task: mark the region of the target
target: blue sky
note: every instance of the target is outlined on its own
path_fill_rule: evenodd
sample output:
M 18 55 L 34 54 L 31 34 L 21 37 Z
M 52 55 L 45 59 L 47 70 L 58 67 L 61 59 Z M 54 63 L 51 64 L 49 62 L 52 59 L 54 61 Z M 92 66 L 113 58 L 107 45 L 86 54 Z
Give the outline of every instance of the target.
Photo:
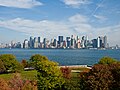
M 78 35 L 81 37 L 84 35 L 88 35 L 89 39 L 97 38 L 98 36 L 102 36 L 107 35 L 108 37 L 108 42 L 109 42 L 111 46 L 116 44 L 120 45 L 120 37 L 119 39 L 120 33 L 120 0 L 0 0 L 0 43 L 8 43 L 12 40 L 24 42 L 22 41 L 26 38 L 30 39 L 28 38 L 31 36 L 38 36 L 50 38 L 57 38 L 58 35 L 69 36 L 73 35 L 71 34 Z

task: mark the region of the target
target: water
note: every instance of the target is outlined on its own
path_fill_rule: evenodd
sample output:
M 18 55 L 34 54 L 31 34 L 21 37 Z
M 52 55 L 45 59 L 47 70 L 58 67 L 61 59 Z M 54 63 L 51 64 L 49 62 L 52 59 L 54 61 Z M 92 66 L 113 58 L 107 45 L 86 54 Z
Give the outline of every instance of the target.
M 77 49 L 72 50 L 70 49 L 0 49 L 0 54 L 14 54 L 16 56 L 17 60 L 21 61 L 23 59 L 29 60 L 30 57 L 35 54 L 40 54 L 48 57 L 49 59 L 50 60 L 58 62 L 61 65 L 92 65 L 98 62 L 100 58 L 102 58 L 104 56 L 109 56 L 116 59 L 120 61 L 120 50 L 95 50 L 79 49 L 81 50 Z

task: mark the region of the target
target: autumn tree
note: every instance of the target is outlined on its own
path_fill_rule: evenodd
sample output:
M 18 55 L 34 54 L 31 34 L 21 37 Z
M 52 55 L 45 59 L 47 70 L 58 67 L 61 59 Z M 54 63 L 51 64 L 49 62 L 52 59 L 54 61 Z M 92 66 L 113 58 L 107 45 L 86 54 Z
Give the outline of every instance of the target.
M 6 80 L 5 82 L 5 80 L 0 78 L 0 90 L 11 90 L 11 89 L 8 84 Z
M 37 90 L 37 82 L 35 81 L 26 80 L 22 79 L 21 75 L 19 74 L 21 73 L 15 73 L 14 75 L 13 73 L 13 78 L 11 78 L 8 82 L 8 84 L 11 89 L 9 90 Z
M 61 67 L 60 69 L 62 73 L 64 78 L 70 79 L 71 77 L 71 69 L 68 67 Z
M 80 85 L 82 86 L 80 86 L 82 90 L 109 90 L 111 85 L 112 85 L 112 82 L 114 79 L 111 72 L 110 73 L 110 69 L 108 65 L 104 65 L 98 64 L 100 65 L 94 65 L 90 71 L 91 72 L 87 73 L 81 77 L 81 81 Z
M 112 89 L 110 90 L 120 90 L 120 63 L 114 63 L 110 65 L 110 70 L 114 79 L 112 83 L 112 87 L 111 85 Z
M 24 59 L 21 61 L 21 63 L 23 66 L 25 68 L 29 66 L 27 61 Z

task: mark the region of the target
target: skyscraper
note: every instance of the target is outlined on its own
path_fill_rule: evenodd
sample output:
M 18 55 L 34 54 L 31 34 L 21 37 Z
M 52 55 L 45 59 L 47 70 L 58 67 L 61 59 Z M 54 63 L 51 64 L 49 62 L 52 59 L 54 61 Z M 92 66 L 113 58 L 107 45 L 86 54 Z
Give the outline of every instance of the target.
M 59 47 L 62 47 L 63 43 L 63 36 L 58 36 L 58 41 Z
M 29 48 L 29 41 L 26 39 L 25 39 L 23 44 L 23 48 Z
M 47 44 L 47 39 L 45 38 L 44 37 L 43 42 L 44 48 L 46 48 Z
M 107 48 L 107 36 L 104 36 L 104 48 Z
M 38 43 L 42 42 L 41 41 L 39 36 L 38 39 Z
M 71 37 L 66 37 L 67 48 L 70 48 L 71 44 L 70 46 L 71 43 L 69 42 L 71 41 L 70 38 Z
M 34 39 L 34 48 L 38 48 L 38 40 L 36 36 Z
M 34 48 L 34 39 L 31 35 L 29 42 L 29 46 L 30 48 Z
M 75 48 L 75 40 L 74 35 L 71 35 L 71 48 Z
M 92 42 L 93 48 L 97 48 L 97 39 L 93 39 Z

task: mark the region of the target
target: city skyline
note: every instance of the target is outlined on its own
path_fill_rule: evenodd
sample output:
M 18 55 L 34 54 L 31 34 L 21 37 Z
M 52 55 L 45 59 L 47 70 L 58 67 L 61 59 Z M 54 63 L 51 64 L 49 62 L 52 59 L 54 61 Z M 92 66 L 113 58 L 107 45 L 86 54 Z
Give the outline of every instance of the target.
M 64 48 L 70 49 L 68 48 L 72 49 L 76 48 L 77 49 L 117 49 L 120 47 L 117 45 L 114 47 L 109 46 L 109 44 L 107 40 L 107 36 L 98 36 L 98 37 L 93 39 L 89 39 L 89 37 L 87 36 L 83 36 L 81 37 L 77 35 L 78 36 L 74 35 L 70 35 L 72 36 L 65 36 L 67 37 L 62 36 L 58 36 L 58 38 L 45 38 L 47 37 L 41 38 L 40 36 L 38 37 L 31 36 L 29 39 L 24 39 L 24 41 L 22 42 L 16 41 L 16 42 L 12 40 L 10 43 L 5 43 L 7 44 L 0 43 L 0 48 L 62 48 L 66 49 Z
M 119 39 L 120 31 L 120 0 L 50 0 L 0 0 L 0 43 L 8 43 L 12 40 L 23 42 L 24 39 L 27 38 L 31 36 L 51 38 L 56 38 L 60 35 L 66 37 L 64 36 L 77 35 L 82 36 L 86 35 L 91 39 L 93 39 L 99 36 L 105 36 L 105 34 L 108 38 L 108 41 L 110 45 L 111 46 L 115 46 L 117 43 L 120 47 L 120 37 Z

